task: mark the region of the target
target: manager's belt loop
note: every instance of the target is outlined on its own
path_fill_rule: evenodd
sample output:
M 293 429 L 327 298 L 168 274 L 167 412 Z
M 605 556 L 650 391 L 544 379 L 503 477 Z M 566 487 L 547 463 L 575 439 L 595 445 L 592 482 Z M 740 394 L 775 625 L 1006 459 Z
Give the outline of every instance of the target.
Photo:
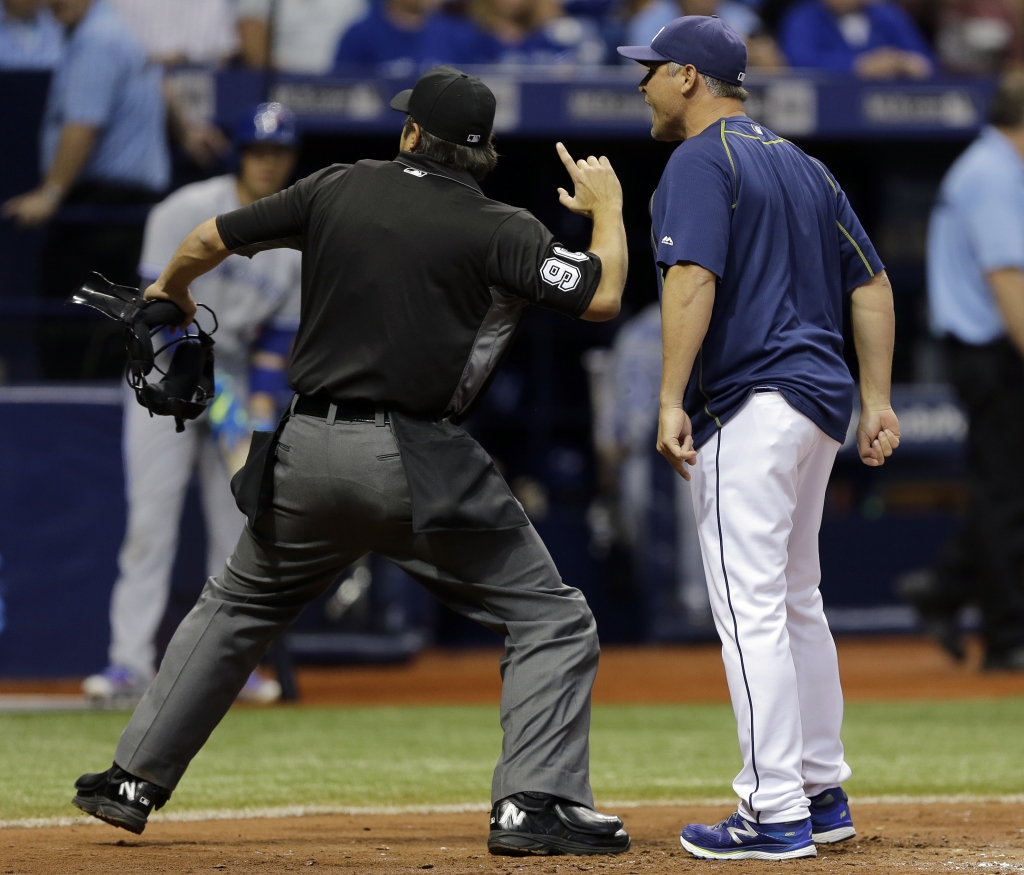
M 300 397 L 299 393 L 295 393 L 292 398 L 289 407 L 289 411 L 290 415 L 294 415 L 296 406 Z
M 326 418 L 326 422 L 328 426 L 333 426 L 335 423 L 337 412 L 337 405 L 332 401 L 329 406 Z
M 375 425 L 377 428 L 381 428 L 385 426 L 386 422 L 386 411 L 378 407 L 375 412 Z

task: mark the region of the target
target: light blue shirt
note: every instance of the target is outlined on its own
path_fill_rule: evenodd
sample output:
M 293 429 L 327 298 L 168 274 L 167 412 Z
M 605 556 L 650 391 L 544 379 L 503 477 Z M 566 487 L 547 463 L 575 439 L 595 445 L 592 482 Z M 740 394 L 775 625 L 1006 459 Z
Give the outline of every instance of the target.
M 162 69 L 150 62 L 125 25 L 105 0 L 94 0 L 84 18 L 68 35 L 62 56 L 51 83 L 42 129 L 41 162 L 44 174 L 54 161 L 62 128 L 67 122 L 94 125 L 99 128 L 96 146 L 78 181 L 108 183 L 161 191 L 169 185 L 170 163 L 166 134 L 166 114 L 162 92 Z
M 1024 159 L 1006 137 L 994 128 L 988 127 L 956 161 L 945 176 L 930 221 L 928 237 L 928 287 L 931 328 L 939 336 L 952 335 L 966 343 L 978 345 L 994 341 L 1005 333 L 1005 327 L 986 277 L 987 272 L 1002 268 L 1024 268 Z
M 0 70 L 53 70 L 60 58 L 63 35 L 61 29 L 47 9 L 40 10 L 30 22 L 16 19 L 6 13 L 0 2 Z
M 643 8 L 629 23 L 627 29 L 627 38 L 630 45 L 649 45 L 662 27 L 681 16 L 679 5 L 675 0 L 655 0 Z M 759 16 L 751 7 L 735 0 L 721 0 L 716 9 L 716 14 L 724 21 L 744 37 L 748 37 L 757 30 L 760 24 Z

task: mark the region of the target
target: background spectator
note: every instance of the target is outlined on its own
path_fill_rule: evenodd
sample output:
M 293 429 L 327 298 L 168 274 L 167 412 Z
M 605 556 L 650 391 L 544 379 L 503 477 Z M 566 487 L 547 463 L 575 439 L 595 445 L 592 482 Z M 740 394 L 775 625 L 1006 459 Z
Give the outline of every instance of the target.
M 957 630 L 957 612 L 969 602 L 981 607 L 986 669 L 1024 670 L 1024 336 L 1024 76 L 1018 74 L 1003 82 L 990 110 L 991 124 L 952 166 L 943 181 L 928 231 L 928 289 L 932 330 L 944 339 L 950 378 L 967 412 L 969 425 L 967 443 L 970 505 L 961 534 L 946 547 L 933 570 L 903 579 L 902 594 L 917 606 L 928 626 L 953 655 L 964 658 Z
M 94 269 L 120 284 L 135 284 L 143 228 L 106 215 L 102 210 L 157 202 L 168 185 L 170 171 L 166 132 L 166 117 L 159 66 L 153 64 L 106 0 L 49 0 L 57 21 L 69 32 L 49 90 L 41 139 L 42 186 L 3 204 L 3 214 L 24 226 L 37 226 L 49 221 L 62 203 L 102 208 L 82 224 L 64 223 L 50 227 L 41 255 L 40 277 L 43 295 L 62 300 Z M 39 322 L 43 361 L 64 361 L 69 343 L 66 323 Z M 86 336 L 76 338 L 88 346 L 94 323 L 82 322 Z
M 1019 65 L 1024 61 L 1024 28 L 1022 24 L 1022 6 L 1014 0 L 945 0 L 941 7 L 936 46 L 943 68 L 953 73 L 994 74 L 1008 64 Z
M 471 0 L 469 8 L 471 17 L 482 32 L 477 63 L 516 64 L 600 64 L 606 59 L 607 47 L 596 24 L 590 19 L 567 16 L 559 0 Z
M 218 65 L 233 56 L 239 48 L 233 9 L 227 0 L 109 0 L 152 61 L 167 66 L 186 64 Z M 164 95 L 168 111 L 171 131 L 175 140 L 196 165 L 202 168 L 210 168 L 229 151 L 229 142 L 218 127 L 191 111 L 177 79 L 172 74 L 164 78 Z
M 37 69 L 42 70 L 53 69 L 59 61 L 62 37 L 61 29 L 41 0 L 0 0 L 0 69 Z
M 237 52 L 239 46 L 234 11 L 228 0 L 111 0 L 115 8 L 151 58 L 167 65 L 188 64 L 218 64 L 229 59 Z
M 629 24 L 626 37 L 631 45 L 649 45 L 660 29 L 679 16 L 708 16 L 717 15 L 745 38 L 756 32 L 760 27 L 760 20 L 755 10 L 750 6 L 737 0 L 652 0 L 640 8 Z
M 367 16 L 348 29 L 339 43 L 334 63 L 335 71 L 348 66 L 378 66 L 387 64 L 392 74 L 412 73 L 418 66 L 427 68 L 441 64 L 472 63 L 476 57 L 479 34 L 470 22 L 437 12 L 439 0 L 387 0 L 380 4 L 375 4 Z
M 351 24 L 365 16 L 370 8 L 366 0 L 237 0 L 238 28 L 243 59 L 248 66 L 263 67 L 271 63 L 279 71 L 302 73 L 326 73 L 330 71 L 339 38 Z
M 885 0 L 803 0 L 787 12 L 782 21 L 780 32 L 781 48 L 792 66 L 855 73 L 863 79 L 880 79 L 904 77 L 927 78 L 933 69 L 928 46 L 908 15 L 898 6 Z
M 677 17 L 691 15 L 707 16 L 716 15 L 721 18 L 743 37 L 748 49 L 748 64 L 752 67 L 773 68 L 784 67 L 786 62 L 773 38 L 767 32 L 754 8 L 749 4 L 735 0 L 653 0 L 640 8 L 627 27 L 627 42 L 632 45 L 649 45 L 661 28 Z
M 643 598 L 650 604 L 649 616 L 656 617 L 682 608 L 691 626 L 702 626 L 711 622 L 709 598 L 703 568 L 689 482 L 677 477 L 663 478 L 655 445 L 662 362 L 661 303 L 652 302 L 619 328 L 611 351 L 602 357 L 603 366 L 595 367 L 594 351 L 588 353 L 594 421 L 595 448 L 598 458 L 603 500 L 612 512 L 614 536 L 631 552 L 632 576 Z M 666 541 L 675 545 L 672 584 L 667 589 L 652 571 L 662 557 L 655 557 Z M 666 540 L 664 527 L 652 525 L 652 515 L 664 515 L 664 506 L 654 490 L 668 485 L 669 505 L 675 512 L 670 524 L 675 530 Z

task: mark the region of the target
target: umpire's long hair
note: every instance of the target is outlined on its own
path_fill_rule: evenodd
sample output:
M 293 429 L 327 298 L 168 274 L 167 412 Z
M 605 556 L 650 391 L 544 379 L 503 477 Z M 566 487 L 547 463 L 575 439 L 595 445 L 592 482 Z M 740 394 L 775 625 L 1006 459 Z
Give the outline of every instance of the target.
M 420 140 L 415 149 L 415 153 L 468 172 L 479 182 L 496 167 L 499 157 L 493 144 L 493 132 L 485 146 L 474 148 L 446 141 L 428 133 L 420 126 Z M 403 138 L 411 132 L 414 121 L 411 116 L 407 115 L 402 135 Z

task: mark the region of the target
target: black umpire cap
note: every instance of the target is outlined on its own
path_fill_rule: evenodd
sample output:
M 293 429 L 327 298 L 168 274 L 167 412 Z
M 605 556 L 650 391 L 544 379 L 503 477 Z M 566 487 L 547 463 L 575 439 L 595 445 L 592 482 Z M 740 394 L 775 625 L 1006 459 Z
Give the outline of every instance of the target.
M 412 89 L 402 91 L 391 100 L 390 105 L 393 109 L 408 113 L 424 131 L 446 141 L 474 148 L 482 148 L 488 144 L 495 114 L 496 100 L 490 89 L 477 77 L 468 75 L 450 66 L 438 66 L 425 73 Z

